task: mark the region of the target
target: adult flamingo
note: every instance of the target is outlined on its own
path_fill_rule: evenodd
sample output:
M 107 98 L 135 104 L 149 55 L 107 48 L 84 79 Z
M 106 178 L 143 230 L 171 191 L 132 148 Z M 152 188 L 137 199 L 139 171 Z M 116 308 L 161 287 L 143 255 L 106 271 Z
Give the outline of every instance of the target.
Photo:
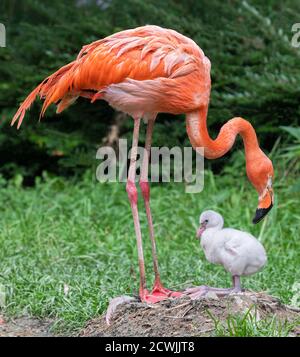
M 238 133 L 243 137 L 246 156 L 246 170 L 249 179 L 259 194 L 259 202 L 253 222 L 258 223 L 272 207 L 273 199 L 272 183 L 273 171 L 272 163 L 259 147 L 255 131 L 249 122 L 241 118 L 233 118 L 226 123 L 215 140 L 211 139 L 208 133 L 206 122 L 211 87 L 210 72 L 210 61 L 194 41 L 172 30 L 154 26 L 144 26 L 117 33 L 83 47 L 76 60 L 63 67 L 47 78 L 25 99 L 12 121 L 12 126 L 17 120 L 19 129 L 26 111 L 38 95 L 44 102 L 41 117 L 52 103 L 57 104 L 57 113 L 61 112 L 69 106 L 80 96 L 94 101 L 100 99 L 106 100 L 111 106 L 132 116 L 134 120 L 133 138 L 130 164 L 126 188 L 131 206 L 137 243 L 140 277 L 140 285 L 139 294 L 142 301 L 153 303 L 180 294 L 164 288 L 161 282 L 158 267 L 154 234 L 150 205 L 150 191 L 148 181 L 148 162 L 153 128 L 156 116 L 160 111 L 175 114 L 186 113 L 187 134 L 193 147 L 204 147 L 205 157 L 209 159 L 219 158 L 230 150 Z M 147 154 L 143 160 L 140 181 L 140 187 L 144 200 L 149 228 L 155 277 L 154 288 L 150 293 L 146 288 L 146 284 L 141 232 L 137 205 L 138 195 L 135 183 L 137 149 L 141 118 L 145 119 L 147 123 L 145 150 Z

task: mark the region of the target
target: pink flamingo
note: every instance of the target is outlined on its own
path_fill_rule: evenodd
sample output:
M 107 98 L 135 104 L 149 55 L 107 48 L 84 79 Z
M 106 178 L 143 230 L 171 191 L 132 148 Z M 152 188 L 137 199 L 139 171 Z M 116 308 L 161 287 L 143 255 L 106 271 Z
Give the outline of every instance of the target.
M 83 47 L 76 60 L 66 65 L 44 80 L 23 102 L 12 121 L 12 126 L 17 120 L 19 129 L 26 111 L 38 95 L 44 102 L 41 117 L 52 103 L 57 104 L 57 113 L 61 112 L 73 103 L 79 96 L 87 98 L 93 102 L 99 99 L 105 100 L 113 107 L 132 116 L 134 120 L 133 138 L 130 164 L 126 188 L 132 211 L 137 244 L 140 278 L 139 295 L 142 301 L 153 303 L 171 297 L 178 297 L 180 293 L 167 290 L 160 281 L 153 225 L 150 207 L 150 190 L 148 182 L 148 161 L 155 118 L 160 111 L 175 114 L 186 113 L 187 133 L 193 148 L 204 147 L 205 158 L 213 159 L 223 156 L 231 149 L 238 134 L 243 138 L 246 156 L 246 170 L 249 179 L 259 194 L 259 202 L 253 222 L 256 223 L 262 219 L 271 208 L 273 203 L 273 193 L 272 186 L 273 170 L 272 163 L 259 147 L 255 131 L 249 122 L 241 118 L 233 118 L 224 125 L 216 139 L 210 139 L 206 122 L 211 88 L 210 69 L 210 62 L 195 42 L 176 31 L 155 26 L 144 26 L 117 33 Z M 152 248 L 153 265 L 155 276 L 154 286 L 151 292 L 147 291 L 146 284 L 142 240 L 137 202 L 138 196 L 135 182 L 137 150 L 141 117 L 147 122 L 145 149 L 148 154 L 144 156 L 139 184 L 141 189 L 146 211 Z

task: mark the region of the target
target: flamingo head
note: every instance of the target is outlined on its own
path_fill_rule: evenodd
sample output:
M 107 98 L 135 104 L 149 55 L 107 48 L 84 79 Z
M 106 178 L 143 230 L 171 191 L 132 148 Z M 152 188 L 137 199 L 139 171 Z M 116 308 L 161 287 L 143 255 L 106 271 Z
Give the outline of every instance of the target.
M 258 206 L 255 215 L 253 219 L 253 223 L 255 224 L 261 221 L 273 207 L 274 199 L 273 184 L 273 180 L 274 172 L 272 163 L 270 159 L 261 151 L 257 155 L 247 162 L 247 174 L 249 179 L 257 191 L 259 196 L 258 201 Z
M 197 239 L 200 239 L 203 233 L 206 229 L 211 228 L 222 229 L 224 222 L 223 217 L 218 213 L 212 210 L 208 210 L 201 213 L 199 221 L 200 225 L 197 231 Z

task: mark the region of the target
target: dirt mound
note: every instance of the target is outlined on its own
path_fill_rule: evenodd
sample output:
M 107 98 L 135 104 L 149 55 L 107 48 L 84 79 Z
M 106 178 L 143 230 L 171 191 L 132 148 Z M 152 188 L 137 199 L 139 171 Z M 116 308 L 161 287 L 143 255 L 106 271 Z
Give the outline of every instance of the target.
M 299 326 L 300 316 L 300 309 L 286 306 L 280 303 L 277 298 L 261 293 L 247 292 L 231 295 L 225 298 L 219 298 L 215 295 L 208 295 L 198 300 L 191 300 L 187 297 L 174 300 L 167 300 L 151 306 L 140 302 L 131 302 L 118 306 L 110 326 L 107 326 L 104 316 L 91 320 L 81 332 L 79 336 L 111 336 L 115 337 L 124 336 L 157 336 L 161 337 L 178 336 L 205 336 L 222 335 L 222 331 L 226 331 L 228 324 L 228 319 L 233 317 L 243 323 L 243 318 L 246 318 L 251 324 L 256 325 L 264 321 L 276 321 L 281 326 L 292 325 L 289 332 L 289 336 L 295 336 L 300 334 Z

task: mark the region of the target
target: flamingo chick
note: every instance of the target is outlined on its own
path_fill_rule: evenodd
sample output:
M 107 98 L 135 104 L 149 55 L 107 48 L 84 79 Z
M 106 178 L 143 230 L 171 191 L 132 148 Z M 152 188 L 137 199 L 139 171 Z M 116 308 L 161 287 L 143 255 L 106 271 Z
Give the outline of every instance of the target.
M 256 273 L 266 264 L 267 258 L 265 250 L 261 243 L 255 237 L 248 233 L 231 228 L 223 228 L 224 221 L 222 216 L 218 213 L 211 210 L 206 210 L 200 216 L 200 226 L 197 232 L 197 238 L 201 239 L 200 244 L 204 251 L 207 260 L 212 263 L 221 265 L 232 275 L 233 283 L 233 288 L 226 289 L 203 286 L 187 289 L 186 292 L 192 299 L 196 299 L 204 295 L 209 291 L 213 291 L 217 296 L 222 296 L 237 292 L 241 292 L 240 276 L 250 275 Z

